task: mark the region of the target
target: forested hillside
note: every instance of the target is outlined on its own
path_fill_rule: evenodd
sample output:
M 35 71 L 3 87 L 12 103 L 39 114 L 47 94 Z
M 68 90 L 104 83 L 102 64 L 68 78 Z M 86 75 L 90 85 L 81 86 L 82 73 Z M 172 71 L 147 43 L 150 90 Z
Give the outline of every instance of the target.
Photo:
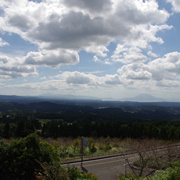
M 126 137 L 135 138 L 147 138 L 170 139 L 180 139 L 180 103 L 151 103 L 111 102 L 89 101 L 59 101 L 58 103 L 52 102 L 36 102 L 23 104 L 14 102 L 0 102 L 0 136 L 5 137 L 24 137 L 29 134 L 35 132 L 44 137 L 51 137 L 55 138 L 60 137 L 76 137 L 80 136 L 97 137 L 105 137 L 109 136 L 111 137 L 128 138 Z

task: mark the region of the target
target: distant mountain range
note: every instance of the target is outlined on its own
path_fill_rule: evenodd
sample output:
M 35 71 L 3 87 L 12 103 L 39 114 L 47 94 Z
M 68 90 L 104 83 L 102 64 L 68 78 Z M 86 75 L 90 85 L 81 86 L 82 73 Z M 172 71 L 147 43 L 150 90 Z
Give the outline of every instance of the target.
M 160 102 L 165 101 L 163 99 L 155 97 L 151 95 L 147 94 L 140 94 L 134 97 L 121 99 L 124 101 L 128 101 L 139 102 Z
M 45 101 L 47 102 L 66 101 L 101 101 L 101 99 L 95 98 L 96 97 L 82 96 L 66 95 L 60 95 L 52 96 L 54 95 L 45 96 L 47 95 L 37 96 L 24 96 L 8 95 L 0 95 L 0 102 L 10 102 L 23 103 L 27 104 L 25 103 L 43 102 Z
M 53 99 L 54 101 L 54 99 L 58 100 L 56 99 L 60 100 L 64 99 L 65 100 L 101 100 L 96 97 L 88 96 L 77 96 L 69 94 L 65 95 L 55 95 L 43 94 L 45 95 L 38 96 L 38 98 L 45 99 Z
M 7 95 L 0 95 L 0 102 L 9 102 L 24 103 L 41 102 L 47 101 L 48 102 L 65 101 L 116 101 L 112 99 L 104 100 L 94 97 L 87 96 L 83 96 L 65 95 L 50 95 L 32 96 L 25 96 Z M 139 102 L 164 102 L 164 100 L 160 98 L 158 98 L 148 94 L 140 94 L 136 96 L 135 97 L 127 98 L 120 99 L 119 101 Z
M 0 95 L 0 112 L 11 110 L 27 110 L 25 111 L 33 110 L 41 112 L 51 112 L 66 111 L 70 111 L 81 112 L 83 109 L 87 112 L 93 109 L 100 111 L 102 110 L 113 109 L 116 111 L 121 112 L 121 111 L 128 112 L 136 112 L 144 108 L 151 112 L 151 107 L 155 107 L 160 110 L 161 110 L 161 108 L 171 107 L 175 108 L 172 113 L 176 114 L 176 113 L 180 114 L 180 102 L 166 102 L 161 99 L 145 94 L 142 94 L 135 97 L 126 99 L 119 101 L 108 100 L 108 101 L 97 99 L 86 99 L 84 96 L 84 99 L 77 97 L 73 99 L 72 99 L 70 95 L 68 98 L 60 96 L 56 97 L 32 96 L 10 96 Z

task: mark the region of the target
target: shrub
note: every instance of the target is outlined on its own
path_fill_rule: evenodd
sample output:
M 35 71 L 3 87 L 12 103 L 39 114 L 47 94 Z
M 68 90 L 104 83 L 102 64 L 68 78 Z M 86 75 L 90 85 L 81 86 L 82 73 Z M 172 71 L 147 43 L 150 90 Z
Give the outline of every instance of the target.
M 59 157 L 57 153 L 51 145 L 47 143 L 41 143 L 37 135 L 35 134 L 31 134 L 26 137 L 18 141 L 11 141 L 9 145 L 8 143 L 1 142 L 0 152 L 0 170 L 1 178 L 2 180 L 11 179 L 34 179 L 37 172 L 43 172 L 42 168 L 41 163 L 48 162 L 46 163 L 51 163 L 55 160 L 59 160 Z
M 158 172 L 157 172 L 154 177 L 155 180 L 161 179 L 164 180 L 179 180 L 180 174 L 180 161 L 177 161 L 171 165 L 173 166 L 168 168 L 164 171 Z
M 61 166 L 59 162 L 53 162 L 53 164 L 51 165 L 46 164 L 46 166 L 44 166 L 45 171 L 46 169 L 45 175 L 46 173 L 46 179 L 49 180 L 54 180 L 52 179 L 57 180 L 66 180 L 68 179 L 68 175 L 66 170 L 65 168 Z
M 137 179 L 136 175 L 132 174 L 129 174 L 125 175 L 120 175 L 118 179 L 119 180 L 129 180 L 133 179 L 133 180 Z
M 46 172 L 47 180 L 53 180 L 51 179 L 60 180 L 97 180 L 97 176 L 95 175 L 90 174 L 92 173 L 86 173 L 82 171 L 79 171 L 77 167 L 68 167 L 66 168 L 61 166 L 60 163 L 56 162 L 57 163 L 52 163 L 54 164 L 46 167 L 47 171 Z
M 112 147 L 108 141 L 105 145 L 104 150 L 107 151 L 111 150 L 112 148 Z
M 92 143 L 90 147 L 89 148 L 89 149 L 91 153 L 95 153 L 97 150 L 97 148 L 96 148 L 94 143 Z

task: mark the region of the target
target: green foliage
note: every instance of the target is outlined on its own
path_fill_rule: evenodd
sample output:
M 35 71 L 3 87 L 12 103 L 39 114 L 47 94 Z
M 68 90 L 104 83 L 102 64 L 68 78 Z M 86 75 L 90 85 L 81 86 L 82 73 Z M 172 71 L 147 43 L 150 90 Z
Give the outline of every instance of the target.
M 116 148 L 120 147 L 119 146 L 117 143 L 113 143 L 112 146 Z
M 4 127 L 3 137 L 5 138 L 9 138 L 10 136 L 10 127 L 9 123 L 6 123 Z
M 79 141 L 78 140 L 74 142 L 73 145 L 73 149 L 74 153 L 79 150 L 80 152 L 80 146 L 81 146 Z
M 52 165 L 47 165 L 47 163 L 45 167 L 46 171 L 45 173 L 46 175 L 46 179 L 49 180 L 66 180 L 68 179 L 68 175 L 66 170 L 65 168 L 61 166 L 59 162 L 53 162 Z
M 154 177 L 154 180 L 160 180 L 158 179 L 165 180 L 179 180 L 180 176 L 180 161 L 176 161 L 176 162 L 172 164 L 173 165 L 165 170 L 166 171 L 157 172 Z
M 51 179 L 56 180 L 73 180 L 82 179 L 93 180 L 97 180 L 97 177 L 89 173 L 80 172 L 76 167 L 68 167 L 66 168 L 60 165 L 59 156 L 57 149 L 47 142 L 42 142 L 35 133 L 28 136 L 17 141 L 13 140 L 9 144 L 3 141 L 0 141 L 0 168 L 1 180 L 9 180 L 13 179 L 14 180 L 24 179 L 31 180 L 35 179 L 37 174 L 40 174 L 44 178 L 51 180 Z M 66 146 L 64 149 L 66 153 L 67 151 Z
M 146 167 L 148 163 L 148 161 L 151 161 L 147 158 L 143 159 L 143 160 L 141 163 L 140 160 L 137 160 L 133 162 L 133 165 L 139 167 L 143 166 Z
M 82 171 L 79 171 L 77 167 L 69 167 L 65 168 L 60 165 L 60 163 L 56 162 L 51 165 L 46 167 L 47 171 L 46 169 L 46 179 L 49 180 L 53 180 L 51 179 L 56 180 L 97 180 L 97 176 L 95 175 L 90 174 L 92 173 L 86 173 Z
M 68 167 L 67 170 L 68 175 L 69 173 L 69 178 L 72 180 L 74 180 L 81 177 L 82 173 L 75 167 Z
M 30 135 L 18 141 L 11 141 L 10 144 L 1 141 L 0 154 L 0 174 L 2 175 L 1 179 L 3 180 L 10 179 L 32 179 L 34 178 L 36 173 L 42 171 L 41 163 L 48 162 L 46 163 L 51 163 L 55 160 L 56 160 L 60 159 L 57 153 L 51 145 L 46 143 L 41 143 L 37 135 L 35 134 L 30 134 Z
M 137 179 L 136 175 L 132 174 L 129 174 L 125 175 L 120 175 L 118 179 L 119 180 L 132 180 L 130 179 L 136 180 Z
M 57 149 L 50 144 L 46 142 L 41 142 L 40 145 L 40 150 L 41 154 L 40 158 L 41 162 L 45 162 L 50 163 L 55 161 L 59 161 L 60 160 L 58 151 L 57 150 Z
M 176 119 L 174 116 L 175 111 L 179 112 L 179 107 L 175 108 L 171 107 L 171 111 L 173 112 L 173 117 L 170 115 L 168 119 L 166 113 L 170 110 L 165 108 L 159 107 L 143 107 L 139 108 L 140 114 L 136 112 L 137 108 L 135 107 L 133 108 L 136 113 L 131 113 L 125 112 L 120 108 L 109 108 L 94 110 L 92 109 L 88 111 L 84 110 L 88 107 L 75 107 L 82 110 L 77 112 L 72 108 L 73 106 L 69 109 L 74 110 L 67 114 L 67 111 L 55 112 L 56 111 L 48 112 L 42 112 L 38 111 L 34 113 L 26 111 L 10 111 L 4 112 L 0 114 L 0 120 L 3 124 L 3 126 L 0 125 L 0 136 L 7 138 L 12 137 L 24 137 L 38 130 L 40 135 L 47 138 L 48 137 L 58 138 L 59 137 L 73 137 L 73 138 L 81 136 L 92 137 L 107 137 L 107 142 L 109 137 L 126 138 L 153 138 L 169 140 L 176 140 L 180 139 L 180 121 L 177 121 L 180 117 L 178 113 Z M 51 109 L 50 104 L 41 104 L 46 106 Z M 126 107 L 128 111 L 128 109 L 133 107 Z M 6 123 L 10 123 L 9 125 Z
M 97 150 L 97 148 L 96 148 L 94 143 L 92 143 L 89 149 L 90 153 L 95 153 Z
M 107 151 L 111 150 L 112 148 L 111 144 L 108 142 L 105 144 L 104 150 Z

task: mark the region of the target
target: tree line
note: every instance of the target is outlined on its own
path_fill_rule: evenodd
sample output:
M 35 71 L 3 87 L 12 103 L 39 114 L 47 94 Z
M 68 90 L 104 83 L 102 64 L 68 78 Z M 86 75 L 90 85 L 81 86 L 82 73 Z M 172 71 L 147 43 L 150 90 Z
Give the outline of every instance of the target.
M 106 122 L 102 121 L 89 123 L 85 122 L 62 123 L 61 123 L 57 121 L 50 121 L 43 125 L 41 135 L 44 137 L 51 137 L 55 138 L 60 137 L 72 137 L 74 138 L 79 136 L 94 137 L 106 137 L 129 138 L 152 138 L 170 140 L 180 139 L 180 122 L 173 121 L 167 122 L 169 121 L 146 121 L 128 122 L 124 121 L 112 122 Z
M 81 136 L 92 137 L 105 137 L 130 138 L 152 138 L 170 140 L 180 139 L 180 121 L 151 121 L 153 120 L 147 121 L 119 121 L 113 122 L 100 120 L 100 121 L 87 122 L 82 120 L 72 122 L 72 123 L 61 121 L 63 120 L 50 120 L 43 123 L 36 119 L 30 120 L 20 120 L 14 123 L 7 122 L 0 125 L 0 136 L 5 138 L 16 137 L 24 137 L 32 133 L 37 132 L 41 136 L 46 138 L 49 137 L 55 138 L 62 137 L 71 137 L 73 138 Z

